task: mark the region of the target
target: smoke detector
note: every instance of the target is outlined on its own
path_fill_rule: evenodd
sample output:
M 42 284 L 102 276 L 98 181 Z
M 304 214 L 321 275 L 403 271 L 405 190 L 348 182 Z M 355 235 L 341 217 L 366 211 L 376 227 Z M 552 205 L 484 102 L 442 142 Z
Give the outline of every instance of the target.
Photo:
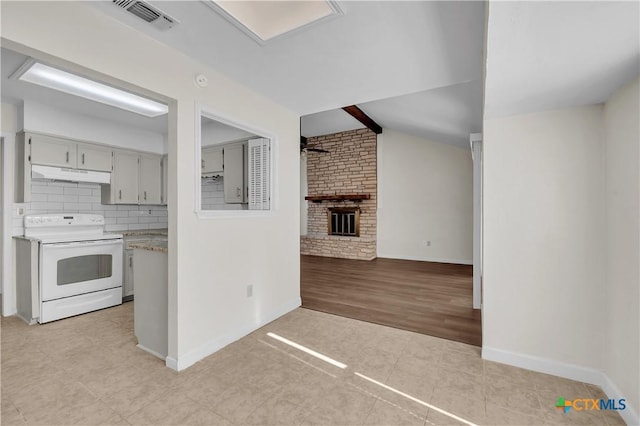
M 129 12 L 160 30 L 167 30 L 180 23 L 179 21 L 146 2 L 139 0 L 112 0 L 113 3 L 119 7 Z

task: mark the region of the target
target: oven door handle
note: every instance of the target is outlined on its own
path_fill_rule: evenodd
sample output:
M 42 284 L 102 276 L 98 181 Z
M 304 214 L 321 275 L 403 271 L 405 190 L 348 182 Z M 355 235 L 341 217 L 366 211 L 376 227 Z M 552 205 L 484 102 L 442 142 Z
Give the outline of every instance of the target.
M 94 247 L 97 246 L 103 246 L 123 244 L 123 239 L 119 238 L 120 239 L 99 240 L 91 241 L 71 242 L 57 243 L 53 243 L 43 244 L 44 247 L 57 248 L 68 248 L 88 246 Z

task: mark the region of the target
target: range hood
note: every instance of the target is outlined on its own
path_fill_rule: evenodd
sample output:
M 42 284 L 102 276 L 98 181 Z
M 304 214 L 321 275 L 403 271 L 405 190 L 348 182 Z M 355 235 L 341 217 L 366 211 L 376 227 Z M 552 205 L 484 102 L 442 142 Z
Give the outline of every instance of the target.
M 52 180 L 76 182 L 83 182 L 105 184 L 110 184 L 111 180 L 111 173 L 107 172 L 103 172 L 83 170 L 37 165 L 32 165 L 31 177 L 35 180 Z

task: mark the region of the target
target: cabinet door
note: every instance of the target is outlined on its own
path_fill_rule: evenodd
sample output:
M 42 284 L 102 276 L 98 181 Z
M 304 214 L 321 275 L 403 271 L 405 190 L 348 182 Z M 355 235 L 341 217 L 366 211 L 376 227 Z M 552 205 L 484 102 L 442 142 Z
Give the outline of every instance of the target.
M 114 151 L 114 164 L 112 178 L 112 191 L 115 191 L 113 195 L 113 202 L 117 204 L 138 204 L 138 154 L 134 152 L 122 151 Z
M 245 201 L 244 192 L 244 144 L 224 146 L 223 156 L 224 162 L 224 176 L 223 180 L 224 194 L 224 199 L 226 203 L 241 203 Z
M 139 204 L 153 204 L 157 205 L 161 204 L 161 199 L 162 181 L 161 176 L 162 172 L 161 167 L 161 156 L 145 154 L 140 154 L 139 173 Z
M 223 148 L 218 146 L 202 148 L 201 169 L 202 173 L 208 173 L 223 172 L 223 157 L 222 152 Z
M 91 144 L 79 143 L 77 145 L 77 168 L 87 170 L 112 172 L 112 150 L 106 147 Z
M 124 256 L 124 265 L 123 288 L 123 298 L 130 296 L 133 296 L 134 292 L 133 263 L 133 250 L 126 250 Z
M 76 142 L 64 139 L 42 135 L 30 134 L 26 136 L 30 145 L 30 155 L 31 163 L 35 164 L 72 168 L 76 168 Z

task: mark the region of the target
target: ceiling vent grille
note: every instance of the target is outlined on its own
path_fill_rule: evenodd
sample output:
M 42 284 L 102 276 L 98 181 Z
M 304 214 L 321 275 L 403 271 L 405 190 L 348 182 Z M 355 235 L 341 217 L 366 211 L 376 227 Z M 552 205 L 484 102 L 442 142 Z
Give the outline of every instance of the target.
M 112 0 L 114 4 L 161 30 L 166 30 L 180 23 L 179 22 L 165 13 L 152 6 L 148 3 L 138 0 Z

